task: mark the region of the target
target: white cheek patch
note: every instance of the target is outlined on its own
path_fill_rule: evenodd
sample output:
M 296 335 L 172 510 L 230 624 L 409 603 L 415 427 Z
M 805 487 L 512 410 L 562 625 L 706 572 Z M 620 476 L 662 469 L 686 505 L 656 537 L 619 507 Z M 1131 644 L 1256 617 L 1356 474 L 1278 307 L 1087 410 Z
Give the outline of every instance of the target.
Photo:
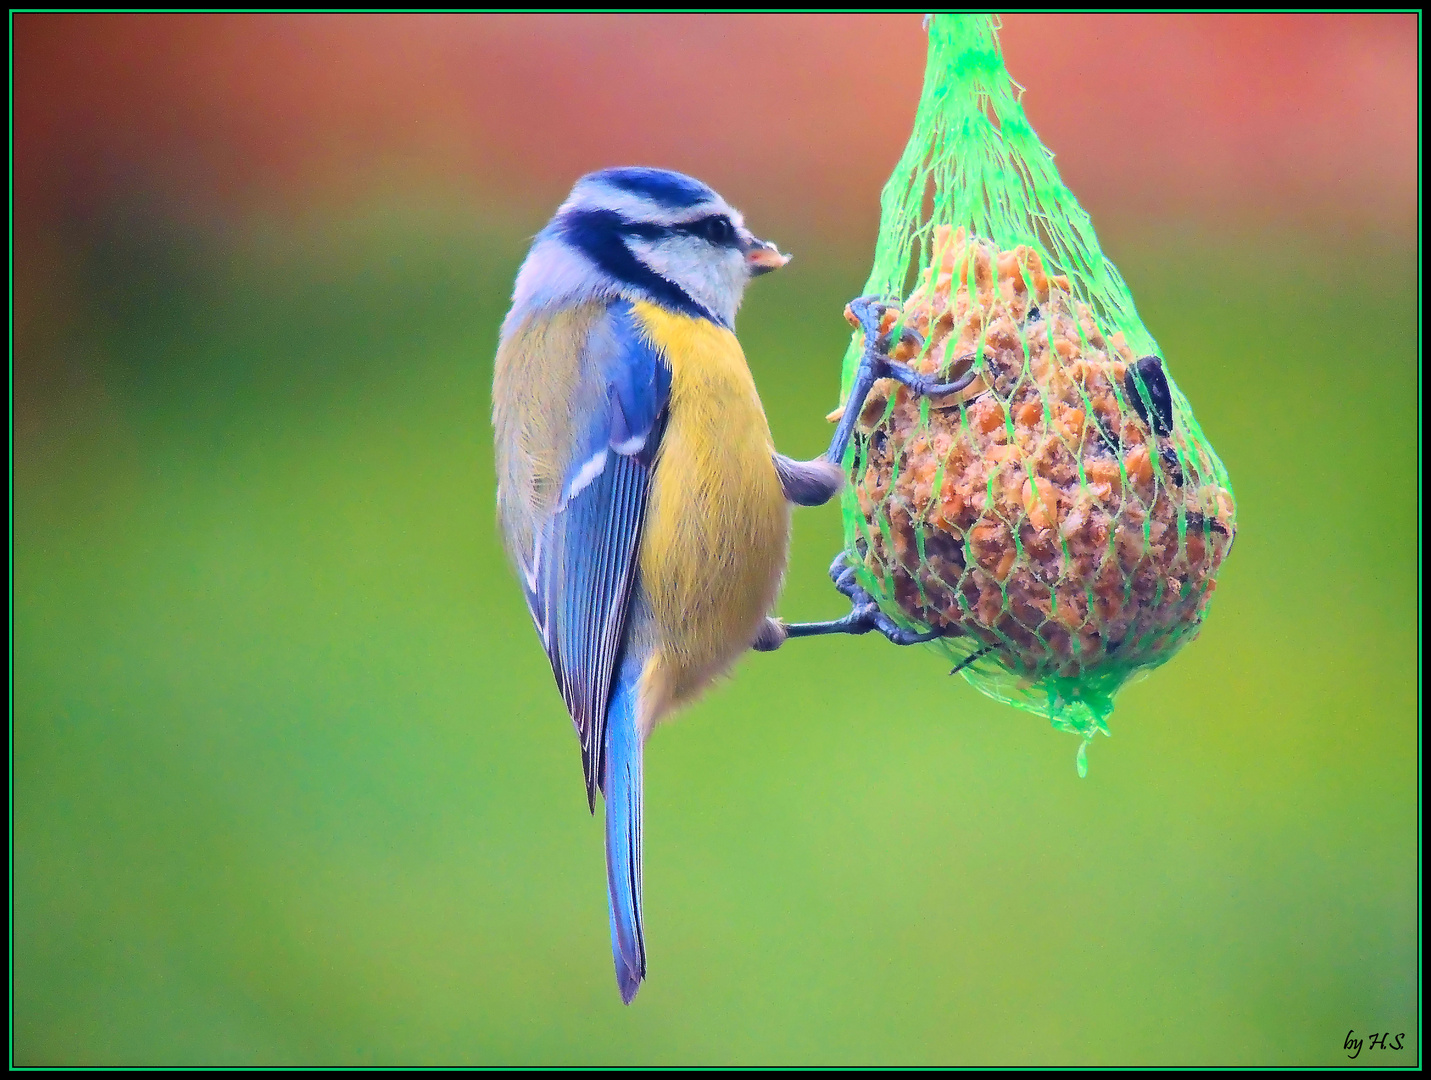
M 676 235 L 656 242 L 632 237 L 627 244 L 634 254 L 653 271 L 680 287 L 695 300 L 728 325 L 732 324 L 748 277 L 739 251 L 716 247 L 696 237 Z
M 628 245 L 635 255 L 653 270 L 662 276 L 684 287 L 694 295 L 704 275 L 704 264 L 710 246 L 692 236 L 674 235 L 657 241 L 634 237 L 628 238 Z

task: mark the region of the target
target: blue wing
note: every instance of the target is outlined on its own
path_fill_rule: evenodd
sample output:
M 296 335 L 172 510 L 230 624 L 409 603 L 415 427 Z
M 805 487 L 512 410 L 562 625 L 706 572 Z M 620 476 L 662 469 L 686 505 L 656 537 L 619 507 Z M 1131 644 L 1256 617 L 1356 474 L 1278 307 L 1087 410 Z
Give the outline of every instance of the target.
M 594 813 L 595 792 L 604 777 L 606 715 L 627 623 L 654 463 L 665 424 L 672 375 L 664 357 L 640 335 L 629 302 L 617 301 L 594 326 L 587 342 L 584 363 L 599 373 L 604 391 L 577 405 L 575 449 L 554 512 L 539 525 L 530 562 L 523 566 L 527 601 L 580 740 L 588 798 Z

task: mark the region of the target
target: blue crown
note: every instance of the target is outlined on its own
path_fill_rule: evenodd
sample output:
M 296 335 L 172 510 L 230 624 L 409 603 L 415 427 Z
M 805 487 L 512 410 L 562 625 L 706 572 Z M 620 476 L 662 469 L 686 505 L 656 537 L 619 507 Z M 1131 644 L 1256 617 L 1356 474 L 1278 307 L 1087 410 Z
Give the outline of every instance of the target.
M 716 199 L 716 193 L 704 183 L 678 172 L 646 167 L 618 167 L 594 172 L 582 178 L 581 184 L 591 183 L 609 186 L 645 198 L 672 209 L 683 209 Z

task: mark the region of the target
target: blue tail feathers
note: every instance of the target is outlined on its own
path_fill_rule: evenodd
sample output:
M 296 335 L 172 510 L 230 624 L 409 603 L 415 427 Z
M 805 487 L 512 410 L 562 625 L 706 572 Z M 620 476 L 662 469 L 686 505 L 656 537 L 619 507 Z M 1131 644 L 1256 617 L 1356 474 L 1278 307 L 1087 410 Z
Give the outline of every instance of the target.
M 616 977 L 623 1003 L 630 1004 L 647 972 L 641 907 L 642 895 L 642 857 L 643 747 L 636 716 L 640 666 L 629 661 L 622 665 L 609 707 L 606 732 L 607 747 L 604 783 L 609 908 Z

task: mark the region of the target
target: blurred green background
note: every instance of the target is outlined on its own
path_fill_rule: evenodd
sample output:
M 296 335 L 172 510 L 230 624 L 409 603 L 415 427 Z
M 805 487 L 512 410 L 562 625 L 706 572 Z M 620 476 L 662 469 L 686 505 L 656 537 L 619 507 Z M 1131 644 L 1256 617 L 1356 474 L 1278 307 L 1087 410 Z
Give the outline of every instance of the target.
M 1033 121 L 1084 201 L 1237 487 L 1240 531 L 1202 637 L 1169 664 L 1126 690 L 1080 782 L 1073 738 L 979 695 L 928 653 L 868 638 L 803 642 L 742 661 L 733 677 L 653 738 L 647 757 L 646 898 L 650 979 L 631 1009 L 621 1007 L 611 971 L 600 822 L 587 815 L 575 739 L 496 537 L 488 409 L 494 339 L 525 244 L 580 170 L 629 160 L 675 165 L 707 177 L 798 259 L 752 288 L 739 328 L 779 446 L 804 456 L 825 444 L 848 330 L 838 314 L 867 274 L 879 189 L 909 128 L 923 62 L 918 20 L 571 20 L 469 17 L 467 22 L 259 19 L 16 16 L 13 689 L 13 1047 L 17 1064 L 1340 1064 L 1346 1033 L 1407 1032 L 1403 1051 L 1363 1050 L 1355 1064 L 1419 1063 L 1417 598 L 1418 396 L 1414 130 L 1373 80 L 1380 113 L 1327 91 L 1348 139 L 1380 139 L 1381 175 L 1337 171 L 1346 143 L 1259 142 L 1257 123 L 1286 126 L 1273 100 L 1311 101 L 1294 63 L 1269 75 L 1257 50 L 1271 36 L 1304 60 L 1351 42 L 1415 105 L 1415 21 L 1008 19 L 1005 46 Z M 436 100 L 426 40 L 473 59 L 537 44 L 586 59 L 541 92 L 564 104 L 558 134 L 605 122 L 617 151 L 512 140 L 485 172 L 442 157 L 466 122 L 492 132 L 540 107 L 526 96 L 464 107 L 408 144 L 395 69 Z M 1176 93 L 1217 84 L 1199 111 L 1153 94 L 1171 116 L 1194 112 L 1210 180 L 1181 188 L 1151 150 L 1143 177 L 1104 167 L 1098 139 L 1139 144 L 1093 103 L 1070 122 L 1038 106 L 1130 53 L 1162 64 Z M 651 77 L 729 79 L 723 57 L 757 78 L 784 35 L 811 50 L 799 78 L 839 81 L 824 104 L 771 83 L 771 116 L 686 102 L 691 124 L 647 129 L 631 111 L 651 87 L 616 76 L 630 50 L 667 49 Z M 823 572 L 840 538 L 837 507 L 800 511 L 782 614 L 821 619 L 841 610 Z M 776 135 L 857 101 L 885 131 L 878 153 L 840 173 L 838 116 L 789 146 L 804 187 L 782 175 Z M 902 51 L 894 90 L 851 59 L 882 41 Z M 396 136 L 363 109 L 361 71 L 378 72 Z M 1050 34 L 1067 45 L 1043 84 L 1033 55 Z M 321 37 L 355 75 L 335 88 Z M 1212 75 L 1250 71 L 1244 99 Z M 299 43 L 258 75 L 274 41 Z M 226 128 L 214 101 L 250 121 Z

